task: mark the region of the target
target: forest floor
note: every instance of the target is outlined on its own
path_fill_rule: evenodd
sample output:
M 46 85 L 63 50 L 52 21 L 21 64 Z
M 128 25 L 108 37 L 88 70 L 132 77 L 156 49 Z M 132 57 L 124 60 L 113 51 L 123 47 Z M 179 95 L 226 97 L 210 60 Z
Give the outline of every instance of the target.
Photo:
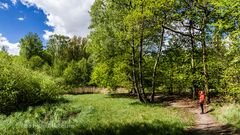
M 204 114 L 200 114 L 201 110 L 200 111 L 200 107 L 197 101 L 193 101 L 189 99 L 175 99 L 177 100 L 168 101 L 167 105 L 177 108 L 187 109 L 190 112 L 194 114 L 195 118 L 195 124 L 187 130 L 187 134 L 192 135 L 190 134 L 199 135 L 211 135 L 215 134 L 222 135 L 237 135 L 237 133 L 233 133 L 233 130 L 231 126 L 230 125 L 221 123 L 216 120 L 213 116 L 209 114 L 211 112 L 215 110 L 206 104 L 204 108 L 205 113 Z

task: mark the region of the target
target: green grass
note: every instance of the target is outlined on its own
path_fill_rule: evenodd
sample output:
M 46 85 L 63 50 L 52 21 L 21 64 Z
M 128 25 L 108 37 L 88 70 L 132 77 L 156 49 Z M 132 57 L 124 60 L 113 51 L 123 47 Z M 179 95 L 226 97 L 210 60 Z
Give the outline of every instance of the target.
M 40 134 L 90 134 L 155 134 L 184 134 L 184 130 L 189 126 L 193 124 L 193 116 L 186 111 L 170 107 L 165 107 L 159 104 L 152 105 L 150 104 L 140 104 L 137 99 L 121 98 L 112 98 L 106 95 L 96 94 L 92 95 L 67 95 L 63 97 L 69 102 L 64 103 L 52 104 L 53 105 L 48 104 L 38 107 L 30 107 L 26 112 L 17 112 L 8 116 L 0 115 L 0 134 Z
M 234 104 L 227 104 L 221 107 L 216 107 L 216 110 L 212 113 L 216 118 L 222 122 L 224 122 L 224 123 L 232 125 L 234 127 L 235 127 L 236 132 L 239 132 L 240 134 L 240 105 Z

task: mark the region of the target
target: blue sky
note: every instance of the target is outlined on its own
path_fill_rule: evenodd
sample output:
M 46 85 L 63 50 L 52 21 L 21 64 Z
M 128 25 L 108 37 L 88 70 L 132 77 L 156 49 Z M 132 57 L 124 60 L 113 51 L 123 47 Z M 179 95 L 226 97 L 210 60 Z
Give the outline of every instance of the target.
M 9 46 L 9 53 L 12 54 L 17 55 L 19 51 L 18 44 L 19 40 L 25 35 L 29 32 L 33 32 L 38 34 L 45 45 L 49 36 L 53 34 L 60 34 L 72 37 L 73 35 L 82 36 L 86 37 L 89 33 L 88 27 L 90 23 L 90 17 L 88 12 L 90 8 L 94 1 L 95 0 L 0 0 L 0 46 Z
M 4 9 L 0 10 L 0 33 L 9 40 L 9 42 L 15 43 L 17 42 L 29 32 L 33 32 L 38 34 L 43 41 L 44 30 L 52 30 L 52 27 L 48 26 L 43 22 L 47 21 L 46 15 L 44 14 L 42 10 L 39 9 L 34 6 L 28 8 L 28 7 L 19 2 L 15 5 L 9 0 L 0 0 L 0 2 L 7 3 L 9 5 L 8 9 Z

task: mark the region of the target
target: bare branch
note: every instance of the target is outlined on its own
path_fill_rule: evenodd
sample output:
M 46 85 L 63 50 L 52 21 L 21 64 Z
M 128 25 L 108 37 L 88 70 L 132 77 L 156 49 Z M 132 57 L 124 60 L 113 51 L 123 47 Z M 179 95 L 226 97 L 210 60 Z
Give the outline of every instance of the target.
M 175 30 L 173 30 L 173 29 L 163 25 L 163 28 L 171 31 L 178 34 L 189 37 L 194 37 L 192 35 L 188 34 Z
M 189 27 L 187 28 L 191 27 L 196 30 L 201 31 L 203 30 L 201 29 L 193 26 L 187 25 L 186 25 L 182 22 L 180 23 L 184 26 L 182 27 Z

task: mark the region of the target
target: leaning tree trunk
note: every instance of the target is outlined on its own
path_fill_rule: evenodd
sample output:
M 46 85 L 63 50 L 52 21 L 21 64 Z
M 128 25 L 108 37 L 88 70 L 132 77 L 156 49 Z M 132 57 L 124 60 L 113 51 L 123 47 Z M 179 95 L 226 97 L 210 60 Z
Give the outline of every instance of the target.
M 164 38 L 164 28 L 162 28 L 161 34 L 159 48 L 158 46 L 159 51 L 157 55 L 157 57 L 153 68 L 152 81 L 152 91 L 151 98 L 151 102 L 154 102 L 155 91 L 155 87 L 156 83 L 155 85 L 156 81 L 156 70 L 159 64 L 160 57 L 161 55 L 162 49 Z

